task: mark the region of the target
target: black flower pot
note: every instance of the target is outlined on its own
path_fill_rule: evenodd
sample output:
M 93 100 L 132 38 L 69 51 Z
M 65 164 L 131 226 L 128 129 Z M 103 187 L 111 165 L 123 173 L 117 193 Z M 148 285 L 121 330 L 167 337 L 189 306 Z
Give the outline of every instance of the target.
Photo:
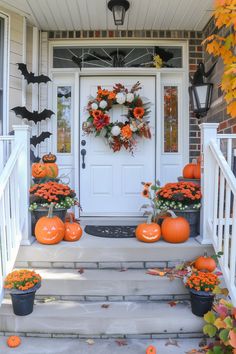
M 32 288 L 26 291 L 14 290 L 11 291 L 10 295 L 11 295 L 13 310 L 14 314 L 18 316 L 25 316 L 31 314 L 33 311 L 35 295 L 36 292 L 41 285 L 40 283 L 38 284 Z
M 190 289 L 190 293 L 191 305 L 192 313 L 197 316 L 202 317 L 209 311 L 211 311 L 212 308 L 215 295 L 214 294 L 202 291 L 197 291 L 193 289 Z
M 195 237 L 199 235 L 200 229 L 200 210 L 198 209 L 189 209 L 181 210 L 173 209 L 174 213 L 178 216 L 182 216 L 183 217 L 189 222 L 190 228 L 190 237 Z

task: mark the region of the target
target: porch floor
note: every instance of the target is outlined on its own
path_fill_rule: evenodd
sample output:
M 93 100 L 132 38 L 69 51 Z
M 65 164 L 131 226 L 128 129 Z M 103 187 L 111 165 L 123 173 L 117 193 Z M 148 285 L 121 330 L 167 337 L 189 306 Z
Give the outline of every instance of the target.
M 115 338 L 106 340 L 94 339 L 94 344 L 90 345 L 85 341 L 88 339 L 83 339 L 35 338 L 26 338 L 22 338 L 22 343 L 20 347 L 14 349 L 14 353 L 19 354 L 55 354 L 55 347 L 57 354 L 73 353 L 90 354 L 102 354 L 106 353 L 119 354 L 143 354 L 148 345 L 152 344 L 152 345 L 156 346 L 158 353 L 165 354 L 179 354 L 188 352 L 195 348 L 198 349 L 200 340 L 199 338 L 193 339 L 178 339 L 177 342 L 178 346 L 172 345 L 166 345 L 168 338 L 166 340 L 158 339 L 149 340 L 147 339 L 127 339 L 127 345 L 118 345 Z M 12 349 L 7 347 L 6 342 L 6 337 L 0 337 L 0 346 L 5 354 L 12 353 Z

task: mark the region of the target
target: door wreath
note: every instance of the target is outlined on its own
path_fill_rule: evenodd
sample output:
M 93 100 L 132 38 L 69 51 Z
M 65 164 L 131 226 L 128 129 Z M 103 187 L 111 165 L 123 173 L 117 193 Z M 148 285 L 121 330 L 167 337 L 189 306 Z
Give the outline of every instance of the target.
M 83 124 L 83 131 L 87 134 L 94 134 L 96 137 L 101 136 L 105 138 L 111 149 L 115 152 L 121 150 L 122 146 L 132 153 L 137 143 L 137 137 L 141 137 L 149 139 L 151 138 L 151 133 L 148 118 L 150 111 L 150 102 L 144 102 L 144 101 L 137 92 L 141 89 L 141 85 L 139 81 L 129 90 L 119 83 L 114 85 L 113 90 L 111 91 L 103 89 L 99 85 L 96 98 L 91 98 L 88 103 L 86 109 L 89 115 L 88 119 Z M 109 113 L 113 106 L 118 104 L 126 106 L 128 110 L 125 121 L 120 121 L 112 122 Z

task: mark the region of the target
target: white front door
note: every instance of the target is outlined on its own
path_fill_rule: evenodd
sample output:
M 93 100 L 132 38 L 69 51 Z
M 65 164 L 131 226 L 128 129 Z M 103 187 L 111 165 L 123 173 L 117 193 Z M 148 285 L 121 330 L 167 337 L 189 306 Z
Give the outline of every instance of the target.
M 82 158 L 80 154 L 80 202 L 83 209 L 81 216 L 138 216 L 142 214 L 140 208 L 144 202 L 141 193 L 142 189 L 141 182 L 153 182 L 155 179 L 155 127 L 156 123 L 155 104 L 155 76 L 137 77 L 116 76 L 110 77 L 101 77 L 82 77 L 80 83 L 80 151 L 85 148 L 86 154 L 84 160 L 86 168 L 82 168 Z M 143 88 L 139 92 L 140 95 L 147 98 L 151 103 L 150 123 L 152 134 L 152 139 L 140 138 L 133 155 L 124 149 L 118 152 L 113 152 L 102 137 L 86 136 L 82 130 L 82 123 L 87 119 L 88 115 L 85 109 L 90 96 L 96 96 L 97 86 L 101 86 L 106 89 L 112 89 L 115 83 L 122 83 L 126 88 L 130 88 L 139 80 Z M 124 114 L 124 106 L 117 106 L 108 112 L 113 121 L 122 120 L 122 114 Z

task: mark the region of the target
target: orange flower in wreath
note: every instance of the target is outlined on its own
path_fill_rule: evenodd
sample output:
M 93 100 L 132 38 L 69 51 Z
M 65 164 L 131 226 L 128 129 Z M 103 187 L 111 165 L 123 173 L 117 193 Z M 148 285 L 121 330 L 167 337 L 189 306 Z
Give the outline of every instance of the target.
M 100 110 L 93 110 L 92 113 L 92 115 L 94 119 L 102 115 L 103 112 Z
M 134 117 L 137 119 L 141 120 L 145 112 L 144 108 L 142 107 L 135 107 L 133 111 Z
M 132 136 L 132 131 L 130 127 L 130 125 L 126 124 L 128 125 L 123 126 L 121 130 L 121 134 L 123 138 L 128 139 L 130 139 Z
M 110 91 L 108 97 L 109 100 L 113 100 L 116 96 L 116 93 L 112 91 Z
M 94 118 L 94 122 L 93 123 L 97 130 L 102 130 L 103 128 L 104 127 L 110 124 L 110 118 L 106 113 L 105 115 L 102 111 L 101 114 L 97 116 Z

